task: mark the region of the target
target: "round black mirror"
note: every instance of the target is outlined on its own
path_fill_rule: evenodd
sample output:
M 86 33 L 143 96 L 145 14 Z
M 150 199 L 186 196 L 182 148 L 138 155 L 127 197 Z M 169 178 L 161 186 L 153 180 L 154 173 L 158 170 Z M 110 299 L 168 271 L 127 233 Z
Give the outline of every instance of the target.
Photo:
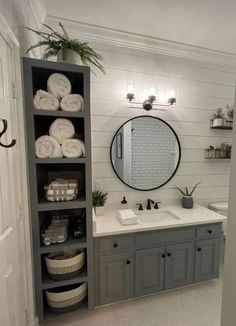
M 111 163 L 115 173 L 121 181 L 131 188 L 144 191 L 153 190 L 161 187 L 167 183 L 175 174 L 179 166 L 181 155 L 181 148 L 179 140 L 176 133 L 168 123 L 158 118 L 150 116 L 138 116 L 127 121 L 119 128 L 113 138 L 110 150 Z

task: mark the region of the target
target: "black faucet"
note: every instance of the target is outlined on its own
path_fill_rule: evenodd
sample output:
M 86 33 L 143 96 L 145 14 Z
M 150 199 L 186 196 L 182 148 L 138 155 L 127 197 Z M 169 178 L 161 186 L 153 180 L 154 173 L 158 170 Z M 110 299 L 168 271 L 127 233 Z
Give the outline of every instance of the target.
M 146 208 L 147 210 L 151 210 L 151 204 L 154 204 L 154 201 L 150 199 L 147 199 L 147 204 Z

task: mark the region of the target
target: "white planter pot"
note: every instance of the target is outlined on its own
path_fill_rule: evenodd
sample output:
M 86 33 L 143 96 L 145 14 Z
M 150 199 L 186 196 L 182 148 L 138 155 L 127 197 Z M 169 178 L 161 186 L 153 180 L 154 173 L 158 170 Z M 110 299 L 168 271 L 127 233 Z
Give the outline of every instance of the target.
M 222 118 L 217 118 L 213 120 L 213 127 L 222 126 L 224 126 L 224 119 Z
M 103 206 L 99 206 L 95 207 L 95 212 L 96 216 L 101 216 L 105 214 L 105 207 Z
M 57 56 L 57 60 L 58 62 L 62 62 L 74 64 L 81 65 L 82 63 L 80 55 L 75 51 L 71 49 L 67 49 L 66 54 L 66 58 L 64 61 L 63 56 L 63 51 L 62 49 L 58 51 Z

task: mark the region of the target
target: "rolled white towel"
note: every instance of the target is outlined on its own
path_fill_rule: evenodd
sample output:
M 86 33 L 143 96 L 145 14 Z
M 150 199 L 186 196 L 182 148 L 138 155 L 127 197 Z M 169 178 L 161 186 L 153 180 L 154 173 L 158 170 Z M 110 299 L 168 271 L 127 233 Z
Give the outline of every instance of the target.
M 34 108 L 40 110 L 58 110 L 59 108 L 59 103 L 58 99 L 51 94 L 43 90 L 38 90 L 35 95 L 33 100 Z
M 60 104 L 61 109 L 64 111 L 73 111 L 71 112 L 79 111 L 83 111 L 83 98 L 81 95 L 77 94 L 69 94 L 65 96 L 64 96 L 61 101 Z
M 47 135 L 43 135 L 45 136 L 40 136 L 36 141 L 35 143 L 36 155 L 39 158 L 55 158 L 64 156 L 62 154 L 61 147 L 55 138 L 51 137 Z
M 65 75 L 58 73 L 55 73 L 51 74 L 47 81 L 47 89 L 49 93 L 58 98 L 62 98 L 66 95 L 68 95 L 71 91 L 71 85 L 70 81 Z
M 76 139 L 68 139 L 63 141 L 61 148 L 62 152 L 65 157 L 70 158 L 84 157 L 85 155 L 85 148 L 84 143 L 82 140 Z
M 59 119 L 54 120 L 49 129 L 49 133 L 51 137 L 52 136 L 57 140 L 59 144 L 62 144 L 65 139 L 72 139 L 75 133 L 75 129 L 73 125 L 70 120 L 61 118 L 57 118 Z

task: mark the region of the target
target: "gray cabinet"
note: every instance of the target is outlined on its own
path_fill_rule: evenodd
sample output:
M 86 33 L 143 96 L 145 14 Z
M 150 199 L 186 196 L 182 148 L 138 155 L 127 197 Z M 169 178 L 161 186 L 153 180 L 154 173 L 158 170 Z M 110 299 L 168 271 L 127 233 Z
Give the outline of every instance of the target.
M 130 298 L 163 291 L 211 279 L 218 278 L 220 262 L 221 232 L 222 223 L 209 224 L 164 230 L 160 230 L 141 232 L 129 234 L 97 238 L 94 243 L 95 255 L 95 263 L 96 303 L 98 305 L 106 304 Z
M 185 243 L 170 245 L 166 247 L 165 270 L 165 289 L 170 289 L 178 287 L 187 285 L 193 283 L 193 275 L 194 253 L 194 245 L 193 241 L 188 243 Z
M 219 273 L 220 258 L 221 238 L 212 238 L 212 239 L 197 241 L 196 243 L 195 274 L 194 279 L 196 283 L 216 278 L 218 277 Z
M 145 249 L 136 251 L 135 260 L 135 295 L 138 296 L 161 291 L 164 289 L 164 276 L 165 254 L 165 247 L 157 247 L 159 248 Z
M 99 259 L 99 294 L 100 292 L 99 300 L 100 304 L 105 304 L 126 299 L 131 297 L 133 293 L 133 259 L 132 254 L 128 252 L 128 253 L 115 254 L 100 256 Z

